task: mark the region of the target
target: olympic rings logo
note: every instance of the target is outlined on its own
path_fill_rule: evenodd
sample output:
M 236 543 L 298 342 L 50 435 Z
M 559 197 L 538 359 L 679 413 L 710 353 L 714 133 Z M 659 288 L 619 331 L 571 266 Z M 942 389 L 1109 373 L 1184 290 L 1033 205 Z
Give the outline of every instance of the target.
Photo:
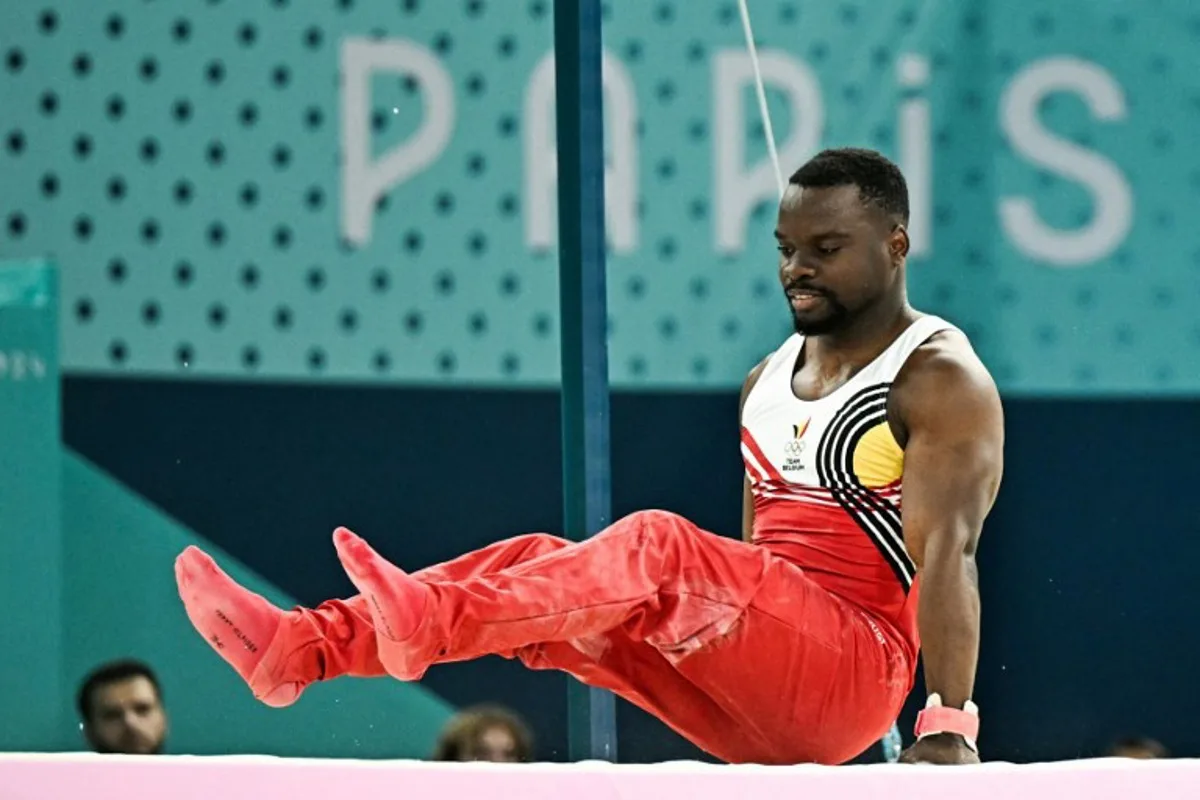
M 784 446 L 785 453 L 789 456 L 796 457 L 802 454 L 806 448 L 806 443 L 798 440 L 789 440 Z

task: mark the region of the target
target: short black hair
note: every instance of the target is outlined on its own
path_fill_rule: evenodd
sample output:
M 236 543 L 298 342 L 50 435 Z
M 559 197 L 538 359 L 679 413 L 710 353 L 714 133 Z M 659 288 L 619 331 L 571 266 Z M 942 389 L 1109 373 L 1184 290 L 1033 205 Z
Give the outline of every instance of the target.
M 909 200 L 906 180 L 898 166 L 877 151 L 860 148 L 824 149 L 798 169 L 790 178 L 790 183 L 806 188 L 825 188 L 850 185 L 856 185 L 864 202 L 872 204 L 907 224 L 909 217 Z
M 76 701 L 81 720 L 90 723 L 92 710 L 91 706 L 92 698 L 96 691 L 105 686 L 138 677 L 146 678 L 154 687 L 160 701 L 162 697 L 161 686 L 153 670 L 143 662 L 132 659 L 123 659 L 102 664 L 91 671 L 85 678 L 78 692 Z

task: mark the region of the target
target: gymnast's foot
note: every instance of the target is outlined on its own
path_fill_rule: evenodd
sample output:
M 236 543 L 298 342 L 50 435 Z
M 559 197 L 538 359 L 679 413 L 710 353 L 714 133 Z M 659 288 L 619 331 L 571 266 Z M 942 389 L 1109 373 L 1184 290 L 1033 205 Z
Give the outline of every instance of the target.
M 364 540 L 345 528 L 338 528 L 334 534 L 334 544 L 343 567 L 353 583 L 368 601 L 377 636 L 378 655 L 382 664 L 395 677 L 402 680 L 412 680 L 414 676 L 407 663 L 405 642 L 415 634 L 424 617 L 429 591 L 427 587 L 381 557 Z
M 290 653 L 277 653 L 285 644 L 286 636 L 277 636 L 289 615 L 262 597 L 238 585 L 204 552 L 192 545 L 178 556 L 175 563 L 177 586 L 188 616 L 193 625 L 212 647 L 249 685 L 256 698 L 270 706 L 281 707 L 293 704 L 309 681 L 280 680 L 278 665 L 289 660 Z

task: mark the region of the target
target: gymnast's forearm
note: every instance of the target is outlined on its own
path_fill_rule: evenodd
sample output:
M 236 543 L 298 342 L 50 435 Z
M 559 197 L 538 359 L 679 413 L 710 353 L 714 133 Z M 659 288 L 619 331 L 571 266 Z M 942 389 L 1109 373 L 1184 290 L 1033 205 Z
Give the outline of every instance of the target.
M 971 698 L 978 661 L 980 621 L 980 605 L 977 570 L 973 553 L 966 552 L 960 547 L 930 547 L 921 574 L 918 621 L 923 652 L 926 688 L 929 693 L 939 693 L 944 705 L 960 709 Z

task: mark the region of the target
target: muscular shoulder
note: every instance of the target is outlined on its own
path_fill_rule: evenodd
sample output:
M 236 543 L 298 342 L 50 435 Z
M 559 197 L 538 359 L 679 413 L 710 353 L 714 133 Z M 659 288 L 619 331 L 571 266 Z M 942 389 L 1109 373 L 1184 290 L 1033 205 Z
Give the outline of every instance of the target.
M 943 331 L 934 335 L 914 351 L 896 377 L 889 400 L 889 414 L 893 419 L 899 442 L 903 446 L 913 426 L 935 421 L 949 433 L 959 429 L 982 436 L 1002 430 L 1002 412 L 999 393 L 992 376 L 974 351 L 965 335 L 957 331 Z

